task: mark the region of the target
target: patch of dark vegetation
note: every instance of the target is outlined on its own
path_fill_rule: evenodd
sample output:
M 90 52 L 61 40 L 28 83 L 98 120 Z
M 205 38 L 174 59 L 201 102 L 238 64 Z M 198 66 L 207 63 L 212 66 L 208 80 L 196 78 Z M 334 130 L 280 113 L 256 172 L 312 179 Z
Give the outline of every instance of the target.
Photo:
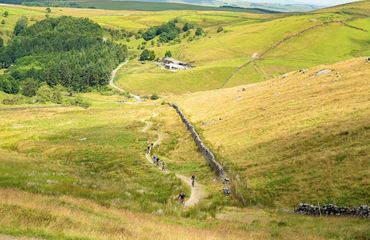
M 10 93 L 16 93 L 20 90 L 22 92 L 22 87 L 31 85 L 36 87 L 28 95 L 35 95 L 39 86 L 44 82 L 53 87 L 60 85 L 66 88 L 70 91 L 88 91 L 94 88 L 108 84 L 111 72 L 120 62 L 124 61 L 127 55 L 127 51 L 126 46 L 116 44 L 103 38 L 103 30 L 99 25 L 94 23 L 90 20 L 70 17 L 49 18 L 45 20 L 38 22 L 31 26 L 27 26 L 27 18 L 23 17 L 18 20 L 14 30 L 14 36 L 7 46 L 0 49 L 0 66 L 7 68 L 5 75 L 0 80 L 0 90 Z
M 182 33 L 180 32 L 187 32 L 191 30 L 191 29 L 195 29 L 195 25 L 191 23 L 182 23 L 184 24 L 179 23 L 177 19 L 174 19 L 164 24 L 157 26 L 150 27 L 146 32 L 142 33 L 142 36 L 145 41 L 149 41 L 153 39 L 158 36 L 159 36 L 158 42 L 165 43 L 174 40 Z M 202 35 L 204 32 L 202 28 L 198 27 L 196 29 L 195 35 L 198 36 Z

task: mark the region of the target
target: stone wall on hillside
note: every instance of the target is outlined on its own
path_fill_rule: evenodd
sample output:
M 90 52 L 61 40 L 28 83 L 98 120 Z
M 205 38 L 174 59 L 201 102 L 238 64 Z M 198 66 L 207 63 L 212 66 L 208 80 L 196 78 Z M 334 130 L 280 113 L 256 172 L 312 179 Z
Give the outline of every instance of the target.
M 320 216 L 324 215 L 325 216 L 356 216 L 360 217 L 369 218 L 370 216 L 370 207 L 366 205 L 365 205 L 358 207 L 353 208 L 345 207 L 339 207 L 333 204 L 330 204 L 318 206 L 313 205 L 304 203 L 302 203 L 295 209 L 295 213 L 306 215 Z
M 170 104 L 170 106 L 174 108 L 187 128 L 188 130 L 191 134 L 198 148 L 206 160 L 219 177 L 223 179 L 225 178 L 225 173 L 223 168 L 220 163 L 218 163 L 214 155 L 204 143 L 197 132 L 196 131 L 194 127 L 179 108 L 176 104 Z

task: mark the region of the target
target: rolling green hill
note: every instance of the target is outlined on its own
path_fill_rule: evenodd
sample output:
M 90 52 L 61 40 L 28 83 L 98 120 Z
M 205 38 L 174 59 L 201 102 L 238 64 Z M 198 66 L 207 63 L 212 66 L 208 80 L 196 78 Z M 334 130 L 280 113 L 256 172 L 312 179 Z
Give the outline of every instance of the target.
M 370 55 L 369 45 L 370 39 L 370 19 L 362 13 L 369 11 L 369 0 L 364 2 L 347 5 L 337 8 L 332 8 L 311 13 L 295 15 L 266 16 L 257 18 L 236 18 L 234 22 L 219 23 L 218 26 L 223 26 L 224 32 L 217 33 L 217 24 L 206 27 L 207 35 L 199 39 L 189 42 L 185 39 L 179 44 L 151 48 L 161 57 L 166 50 L 171 50 L 175 58 L 191 62 L 195 65 L 194 69 L 174 73 L 159 69 L 155 64 L 138 64 L 134 61 L 127 67 L 131 70 L 123 69 L 122 76 L 118 81 L 121 86 L 134 92 L 146 94 L 154 92 L 161 93 L 180 93 L 235 86 L 242 84 L 259 82 L 284 73 L 325 63 L 331 63 L 355 57 Z

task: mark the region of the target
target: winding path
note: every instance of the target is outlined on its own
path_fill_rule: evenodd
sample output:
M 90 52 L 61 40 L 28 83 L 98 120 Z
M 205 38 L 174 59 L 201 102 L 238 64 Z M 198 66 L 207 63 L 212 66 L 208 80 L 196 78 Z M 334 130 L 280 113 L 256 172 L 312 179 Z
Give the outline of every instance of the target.
M 194 187 L 192 187 L 191 182 L 191 178 L 177 173 L 174 175 L 184 183 L 190 187 L 191 191 L 190 196 L 185 202 L 185 207 L 191 207 L 197 204 L 200 200 L 204 199 L 207 195 L 205 189 L 203 185 L 196 182 Z M 145 154 L 146 158 L 150 164 L 154 165 L 152 159 L 151 152 Z M 153 147 L 154 148 L 160 144 L 161 142 L 161 135 L 159 132 L 157 140 L 154 142 Z M 147 132 L 150 128 L 152 124 L 151 123 L 151 122 L 146 121 L 146 124 L 143 129 L 143 132 Z M 162 171 L 160 166 L 158 167 L 163 174 L 168 174 L 172 172 L 168 170 Z
M 123 89 L 118 87 L 114 82 L 114 79 L 117 73 L 122 67 L 128 63 L 128 60 L 126 60 L 126 61 L 120 64 L 112 71 L 109 83 L 110 86 L 120 92 L 124 93 L 128 92 Z M 129 97 L 130 96 L 136 100 L 136 102 L 142 102 L 142 100 L 140 96 L 129 93 Z
M 190 187 L 191 191 L 190 196 L 186 202 L 185 200 L 185 207 L 191 207 L 197 204 L 201 200 L 207 196 L 207 194 L 203 185 L 196 182 L 194 187 L 192 187 L 191 178 L 180 174 L 175 172 L 175 176 L 179 179 L 184 183 Z M 112 72 L 109 83 L 110 86 L 120 92 L 126 92 L 125 90 L 115 85 L 114 80 L 115 77 L 120 68 L 129 62 L 125 61 L 117 66 Z M 142 130 L 143 134 L 144 133 L 148 132 L 152 126 L 152 122 L 145 120 L 142 122 L 146 123 Z M 152 159 L 151 152 L 144 154 L 149 163 L 153 165 Z M 158 139 L 154 142 L 153 147 L 158 146 L 161 142 L 161 133 L 158 133 Z M 131 97 L 132 97 L 138 102 L 142 102 L 142 100 L 139 96 L 129 93 Z M 169 174 L 171 171 L 168 170 L 162 171 L 160 166 L 159 168 L 163 174 Z M 155 115 L 154 113 L 151 115 Z

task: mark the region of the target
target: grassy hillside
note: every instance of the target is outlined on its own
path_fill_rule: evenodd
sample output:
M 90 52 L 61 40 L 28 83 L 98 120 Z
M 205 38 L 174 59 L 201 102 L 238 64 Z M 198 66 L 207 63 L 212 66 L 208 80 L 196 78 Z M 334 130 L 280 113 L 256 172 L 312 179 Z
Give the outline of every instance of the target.
M 370 22 L 367 16 L 358 14 L 351 11 L 353 5 L 346 5 L 348 8 L 323 10 L 319 12 L 297 15 L 266 16 L 258 18 L 239 18 L 232 22 L 219 23 L 225 30 L 220 33 L 216 33 L 217 25 L 206 27 L 207 36 L 191 42 L 184 40 L 180 44 L 157 47 L 152 48 L 159 56 L 163 56 L 165 49 L 171 50 L 175 57 L 181 60 L 192 62 L 196 67 L 190 70 L 173 73 L 159 69 L 153 64 L 140 65 L 134 62 L 127 67 L 131 70 L 124 69 L 118 83 L 123 87 L 139 93 L 145 94 L 154 92 L 161 93 L 180 93 L 234 86 L 262 81 L 289 71 L 306 68 L 325 63 L 333 63 L 341 60 L 350 59 L 354 57 L 370 55 L 369 49 L 370 35 Z M 356 9 L 360 9 L 364 12 L 369 11 L 369 0 L 362 3 L 355 3 Z
M 293 206 L 299 202 L 322 203 L 334 202 L 338 204 L 349 205 L 370 204 L 369 174 L 370 104 L 369 98 L 370 86 L 370 63 L 361 58 L 332 65 L 315 67 L 304 73 L 293 72 L 284 77 L 277 78 L 258 84 L 191 94 L 180 96 L 175 100 L 195 124 L 211 147 L 234 177 L 237 182 L 246 202 L 268 205 Z
M 81 17 L 88 17 L 105 27 L 135 31 L 148 28 L 176 18 L 185 22 L 191 22 L 203 27 L 207 35 L 189 42 L 188 38 L 181 39 L 181 43 L 170 43 L 159 46 L 148 43 L 146 47 L 155 50 L 157 57 L 162 57 L 167 50 L 171 50 L 175 58 L 193 63 L 196 67 L 190 70 L 174 73 L 162 70 L 154 64 L 150 63 L 143 65 L 136 61 L 131 61 L 127 67 L 122 69 L 118 82 L 120 86 L 134 92 L 144 94 L 161 93 L 180 93 L 234 86 L 262 81 L 289 71 L 306 68 L 325 63 L 331 63 L 360 56 L 370 55 L 369 41 L 370 21 L 366 14 L 369 10 L 369 0 L 310 13 L 297 15 L 270 15 L 246 13 L 206 11 L 165 11 L 161 12 L 117 11 L 90 9 L 52 8 L 51 16 L 69 15 Z M 2 27 L 1 34 L 7 39 L 13 28 L 16 20 L 21 16 L 29 16 L 31 23 L 44 18 L 46 13 L 45 8 L 0 6 L 0 11 L 6 10 L 10 13 Z M 131 38 L 130 42 L 120 41 L 129 46 L 131 55 L 136 58 L 140 52 L 137 48 L 144 40 Z M 224 31 L 217 34 L 216 30 L 223 25 Z M 335 44 L 332 43 L 335 38 Z
M 308 239 L 317 239 L 366 238 L 370 231 L 366 220 L 353 218 L 309 218 L 278 211 L 252 208 L 246 209 L 231 207 L 221 207 L 235 204 L 234 200 L 222 197 L 220 184 L 213 180 L 214 176 L 200 155 L 196 150 L 191 138 L 172 109 L 164 105 L 126 105 L 118 104 L 119 96 L 104 96 L 92 93 L 81 96 L 93 104 L 92 108 L 86 110 L 78 108 L 55 108 L 12 110 L 0 111 L 1 128 L 0 157 L 0 239 L 4 235 L 34 237 L 46 239 L 221 239 L 240 239 L 296 239 L 303 235 Z M 162 145 L 154 151 L 167 163 L 168 168 L 187 175 L 195 173 L 201 183 L 205 185 L 211 195 L 198 206 L 190 209 L 179 209 L 173 197 L 184 187 L 173 175 L 162 175 L 146 162 L 143 152 L 147 144 L 157 139 L 159 133 Z
M 29 97 L 24 105 L 4 105 L 2 101 L 8 94 L 0 93 L 0 240 L 4 235 L 33 237 L 44 239 L 267 239 L 358 239 L 368 239 L 370 229 L 367 219 L 340 217 L 308 217 L 292 214 L 291 210 L 298 202 L 323 203 L 336 203 L 340 205 L 370 204 L 369 146 L 370 132 L 370 64 L 362 58 L 290 73 L 272 79 L 270 78 L 293 70 L 369 54 L 370 20 L 364 15 L 369 8 L 367 1 L 302 15 L 274 15 L 213 11 L 169 11 L 155 12 L 60 8 L 53 7 L 49 17 L 65 15 L 90 18 L 105 27 L 136 32 L 177 18 L 180 23 L 190 22 L 202 27 L 207 35 L 196 37 L 191 29 L 191 41 L 181 33 L 181 43 L 172 42 L 158 45 L 158 38 L 146 45 L 160 57 L 169 49 L 177 59 L 193 62 L 196 67 L 192 70 L 174 73 L 161 70 L 151 62 L 143 64 L 136 60 L 143 39 L 125 38 L 116 41 L 128 45 L 132 59 L 118 74 L 118 84 L 125 89 L 147 95 L 157 92 L 161 98 L 156 101 L 148 100 L 136 105 L 132 100 L 127 105 L 125 96 L 103 89 L 101 94 L 95 92 L 76 94 L 65 99 L 77 97 L 93 105 L 89 108 L 42 105 L 37 109 Z M 222 186 L 197 150 L 193 141 L 174 110 L 164 103 L 168 101 L 175 101 L 196 126 L 200 133 L 230 174 L 236 190 L 236 196 L 223 197 Z M 27 16 L 32 24 L 46 17 L 45 7 L 6 6 L 0 5 L 0 13 L 8 11 L 9 15 L 1 26 L 0 33 L 7 41 L 19 16 Z M 195 174 L 208 196 L 193 208 L 181 208 L 176 201 L 176 196 L 181 190 L 190 193 L 190 189 L 176 178 L 174 172 L 189 176 Z M 147 145 L 157 140 L 161 144 L 153 150 L 173 173 L 163 174 L 148 163 L 143 154 Z M 171 95 L 215 88 L 225 88 L 194 93 Z M 228 87 L 247 83 L 256 83 L 232 88 Z M 221 25 L 225 30 L 216 33 Z M 241 202 L 249 207 L 241 208 Z
M 82 110 L 74 108 L 57 108 L 53 109 L 43 109 L 11 111 L 1 111 L 1 161 L 0 168 L 1 176 L 0 187 L 17 188 L 37 193 L 56 195 L 67 194 L 71 196 L 92 199 L 104 205 L 147 211 L 152 211 L 153 207 L 165 206 L 170 195 L 175 195 L 178 190 L 175 185 L 180 183 L 170 176 L 166 177 L 158 175 L 146 165 L 142 152 L 146 145 L 146 136 L 141 134 L 140 129 L 143 124 L 134 120 L 137 116 L 145 117 L 145 111 L 138 111 L 136 116 L 129 114 L 131 110 L 111 109 L 118 114 L 114 120 L 104 110 Z M 144 198 L 140 191 L 150 192 L 151 198 Z

